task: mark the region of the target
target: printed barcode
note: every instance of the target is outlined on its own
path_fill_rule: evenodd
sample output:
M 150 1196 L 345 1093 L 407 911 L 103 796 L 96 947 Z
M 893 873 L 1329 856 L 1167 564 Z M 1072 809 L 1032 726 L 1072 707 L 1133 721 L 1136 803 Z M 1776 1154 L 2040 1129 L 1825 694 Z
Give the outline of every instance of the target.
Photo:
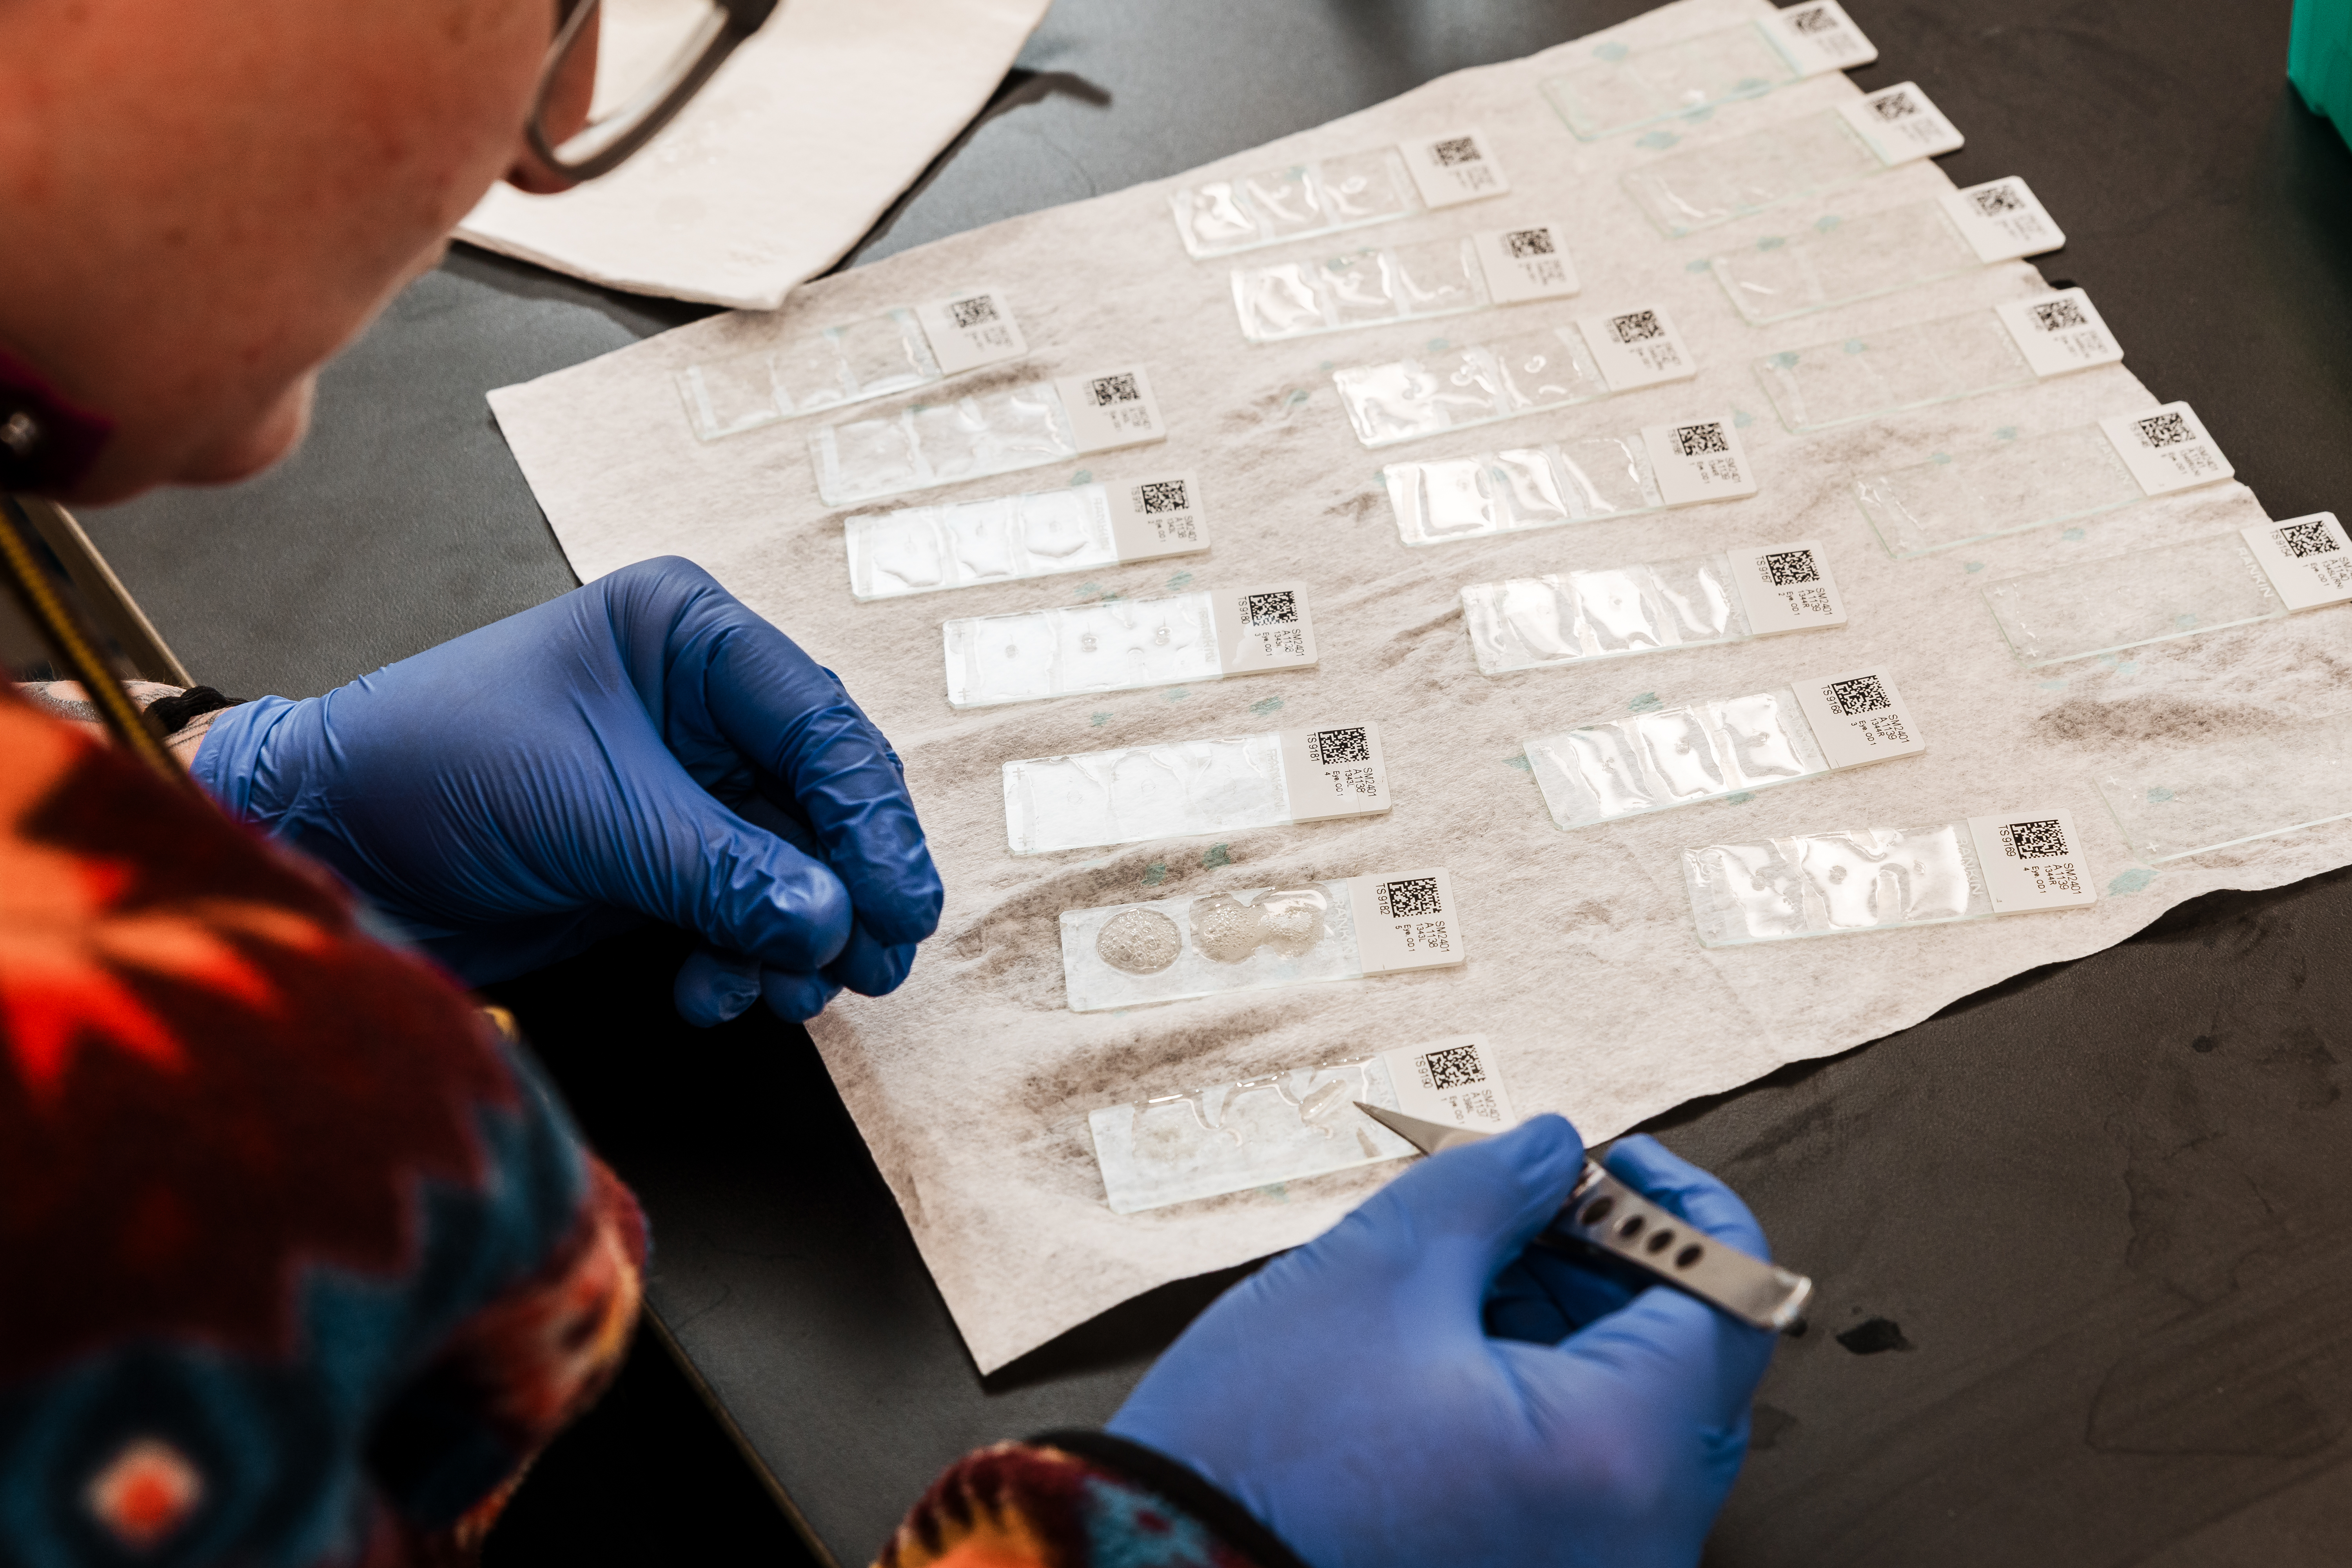
M 1854 715 L 1892 708 L 1893 704 L 1881 679 L 1874 674 L 1830 682 L 1824 691 L 1831 708 L 1839 715 Z
M 1295 594 L 1292 590 L 1248 595 L 1244 595 L 1244 621 L 1249 626 L 1296 623 L 1298 619 Z
M 1439 1091 L 1485 1083 L 1487 1079 L 1475 1044 L 1465 1044 L 1426 1053 L 1420 1059 L 1421 1075 L 1424 1087 Z
M 1771 584 L 1776 587 L 1819 582 L 1820 574 L 1812 552 L 1809 550 L 1767 552 L 1761 557 Z
M 1871 113 L 1882 121 L 1891 122 L 1917 114 L 1920 110 L 1907 90 L 1896 89 L 1867 100 Z
M 1140 401 L 1140 394 L 1132 373 L 1092 379 L 1089 389 L 1090 400 L 1096 407 L 1107 407 L 1115 404 Z
M 1309 746 L 1318 765 L 1350 763 L 1367 763 L 1371 759 L 1367 731 L 1360 727 L 1313 732 L 1309 738 Z
M 1519 259 L 1557 254 L 1554 244 L 1548 228 L 1536 228 L 1528 230 L 1508 232 L 1503 237 L 1511 258 Z
M 2008 824 L 2000 828 L 2000 837 L 2009 853 L 2021 859 L 2062 858 L 2070 854 L 2060 823 L 2056 818 Z
M 1683 457 L 1697 457 L 1705 455 L 1727 453 L 1729 449 L 1727 438 L 1720 422 L 1711 422 L 1707 424 L 1676 427 L 1674 439 L 1676 451 Z
M 1432 151 L 1439 165 L 1450 167 L 1484 161 L 1474 137 L 1464 136 L 1438 140 L 1433 144 Z
M 993 298 L 984 295 L 950 303 L 948 310 L 951 322 L 959 331 L 1001 320 Z
M 2334 535 L 2319 521 L 2286 524 L 2274 530 L 2274 535 L 2282 551 L 2291 558 L 2302 558 L 2339 552 L 2339 547 Z
M 1443 913 L 1436 879 L 1407 879 L 1379 885 L 1376 891 L 1376 905 L 1384 918 L 1396 919 Z
M 2007 213 L 2025 211 L 2026 203 L 2012 185 L 2002 184 L 1970 192 L 1970 199 L 1979 213 L 1988 217 L 1997 217 Z
M 1789 25 L 1796 33 L 1810 34 L 1829 31 L 1836 26 L 1836 19 L 1826 5 L 1796 9 L 1785 14 Z
M 2046 333 L 2085 328 L 2089 324 L 2078 302 L 2072 299 L 2060 299 L 2033 305 L 2030 310 L 2039 329 Z
M 1664 337 L 1664 330 L 1654 310 L 1643 310 L 1611 318 L 1608 324 L 1608 331 L 1613 341 L 1624 344 Z
M 2142 446 L 2158 448 L 2188 443 L 2194 438 L 2183 414 L 2174 410 L 2134 421 Z
M 1186 482 L 1180 479 L 1157 481 L 1147 481 L 1137 487 L 1132 493 L 1136 510 L 1147 514 L 1183 511 L 1189 508 Z

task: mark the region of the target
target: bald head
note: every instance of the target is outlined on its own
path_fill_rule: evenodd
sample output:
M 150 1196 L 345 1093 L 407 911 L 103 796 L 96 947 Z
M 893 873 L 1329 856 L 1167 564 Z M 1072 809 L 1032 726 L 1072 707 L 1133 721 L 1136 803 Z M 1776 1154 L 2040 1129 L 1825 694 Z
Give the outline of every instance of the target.
M 0 0 L 0 345 L 69 402 L 100 415 L 115 427 L 74 497 L 116 500 L 163 481 L 240 479 L 283 456 L 304 430 L 314 374 L 407 280 L 435 261 L 452 226 L 522 153 L 524 121 L 555 24 L 554 0 L 394 0 L 386 5 L 265 0 L 198 7 L 179 0 Z

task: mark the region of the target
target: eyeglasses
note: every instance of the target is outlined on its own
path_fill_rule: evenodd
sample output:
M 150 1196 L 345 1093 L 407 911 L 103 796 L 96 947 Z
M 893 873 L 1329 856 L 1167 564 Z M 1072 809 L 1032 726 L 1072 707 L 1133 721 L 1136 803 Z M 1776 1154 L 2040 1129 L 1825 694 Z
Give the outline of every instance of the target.
M 769 20 L 779 0 L 563 0 L 562 16 L 533 100 L 526 132 L 531 150 L 551 172 L 576 184 L 605 174 L 645 146 L 681 110 L 730 55 Z M 581 49 L 595 50 L 595 79 L 584 128 L 557 142 L 550 128 L 571 122 L 579 112 Z

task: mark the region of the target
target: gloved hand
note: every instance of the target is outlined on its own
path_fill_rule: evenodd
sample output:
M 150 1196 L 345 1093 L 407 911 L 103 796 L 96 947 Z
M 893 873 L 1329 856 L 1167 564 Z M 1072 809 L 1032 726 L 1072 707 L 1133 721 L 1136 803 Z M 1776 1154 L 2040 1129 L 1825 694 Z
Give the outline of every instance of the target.
M 650 916 L 695 931 L 709 943 L 682 968 L 676 991 L 681 1014 L 706 1026 L 737 1015 L 760 995 L 788 1019 L 812 1018 L 842 987 L 881 995 L 905 979 L 918 942 L 936 928 L 943 893 L 894 752 L 836 679 L 689 562 L 667 557 L 626 567 L 560 598 L 390 666 L 319 699 L 265 699 L 222 713 L 192 765 L 196 779 L 231 810 L 333 868 L 409 937 L 471 984 L 500 979 L 563 958 Z
M 1750 1396 L 1770 1357 L 1773 1338 L 1667 1286 L 1628 1289 L 1622 1275 L 1525 1247 L 1565 1201 L 1581 1168 L 1582 1142 L 1564 1119 L 1543 1115 L 1508 1134 L 1433 1157 L 1402 1176 L 1317 1241 L 1277 1258 L 1214 1303 L 1159 1361 L 1108 1428 L 1188 1465 L 1252 1510 L 1314 1568 L 1550 1563 L 1638 1568 L 1694 1564 L 1746 1451 Z M 1626 1138 L 1606 1161 L 1613 1174 L 1714 1237 L 1762 1257 L 1765 1238 L 1746 1207 L 1725 1185 L 1645 1138 Z

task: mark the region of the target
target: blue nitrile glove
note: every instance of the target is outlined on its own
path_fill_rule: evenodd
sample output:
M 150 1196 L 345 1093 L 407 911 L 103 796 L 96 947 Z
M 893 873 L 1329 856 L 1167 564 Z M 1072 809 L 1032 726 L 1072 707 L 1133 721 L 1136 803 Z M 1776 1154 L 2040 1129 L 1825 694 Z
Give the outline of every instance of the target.
M 708 942 L 679 972 L 678 1010 L 698 1025 L 730 1018 L 761 996 L 786 1018 L 812 1018 L 842 987 L 881 995 L 905 979 L 918 942 L 935 930 L 943 895 L 895 753 L 835 677 L 688 561 L 666 557 L 626 567 L 560 598 L 390 666 L 319 699 L 266 699 L 223 712 L 203 741 L 192 771 L 229 809 L 332 867 L 396 926 L 469 983 L 482 984 L 547 964 L 651 917 L 697 931 Z
M 1750 1396 L 1770 1357 L 1773 1338 L 1663 1284 L 1630 1292 L 1607 1275 L 1526 1246 L 1564 1203 L 1581 1168 L 1582 1142 L 1566 1121 L 1548 1114 L 1506 1135 L 1437 1155 L 1402 1175 L 1317 1241 L 1276 1259 L 1214 1303 L 1158 1362 L 1108 1428 L 1188 1465 L 1252 1510 L 1314 1568 L 1563 1564 L 1640 1568 L 1693 1564 L 1745 1455 Z M 1715 1237 L 1763 1257 L 1764 1238 L 1750 1213 L 1726 1186 L 1645 1138 L 1627 1138 L 1606 1161 L 1614 1174 Z M 1495 1338 L 1481 1319 L 1489 1310 L 1514 1320 Z

